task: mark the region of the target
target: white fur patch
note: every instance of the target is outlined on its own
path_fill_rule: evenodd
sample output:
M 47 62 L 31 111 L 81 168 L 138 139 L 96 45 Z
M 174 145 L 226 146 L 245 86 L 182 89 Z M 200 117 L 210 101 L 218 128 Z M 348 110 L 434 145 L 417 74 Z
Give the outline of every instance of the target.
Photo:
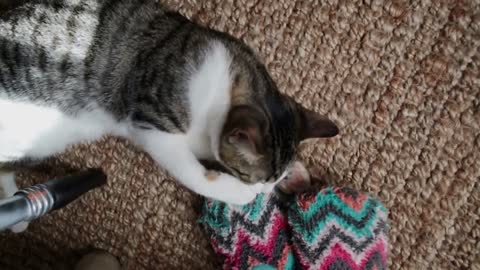
M 42 106 L 20 102 L 6 100 L 0 98 L 0 162 L 6 162 L 26 157 L 39 158 L 46 157 L 61 152 L 69 145 L 80 142 L 97 139 L 107 133 L 111 133 L 122 135 L 126 134 L 126 128 L 114 120 L 112 116 L 99 109 L 81 113 L 75 116 L 71 116 L 67 115 L 55 108 Z
M 192 119 L 191 125 L 187 133 L 188 140 L 190 147 L 197 157 L 202 158 L 215 158 L 219 161 L 219 141 L 221 133 L 230 105 L 230 98 L 231 78 L 230 73 L 231 57 L 225 47 L 220 42 L 212 42 L 210 49 L 205 53 L 205 58 L 202 64 L 198 69 L 194 71 L 188 83 L 189 95 Z

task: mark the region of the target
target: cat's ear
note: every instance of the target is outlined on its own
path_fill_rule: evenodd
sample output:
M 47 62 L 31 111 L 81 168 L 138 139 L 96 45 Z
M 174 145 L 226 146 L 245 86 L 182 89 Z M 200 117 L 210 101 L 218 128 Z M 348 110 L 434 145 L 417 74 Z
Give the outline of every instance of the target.
M 335 123 L 329 119 L 325 116 L 321 115 L 303 107 L 301 105 L 297 104 L 300 122 L 299 135 L 300 140 L 303 140 L 311 138 L 321 138 L 332 137 L 338 134 L 339 130 Z
M 257 155 L 262 152 L 263 144 L 263 127 L 265 127 L 265 123 L 264 116 L 257 110 L 249 106 L 242 105 L 232 108 L 228 115 L 225 125 L 223 133 L 229 143 L 234 145 L 241 153 L 248 155 L 248 154 Z

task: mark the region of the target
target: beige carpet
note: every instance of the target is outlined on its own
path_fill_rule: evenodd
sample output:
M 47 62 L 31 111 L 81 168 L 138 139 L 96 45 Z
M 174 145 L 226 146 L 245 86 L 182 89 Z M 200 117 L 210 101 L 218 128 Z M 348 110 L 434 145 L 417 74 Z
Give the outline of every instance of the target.
M 245 39 L 263 58 L 281 90 L 319 112 L 326 113 L 341 125 L 342 135 L 335 139 L 311 142 L 303 146 L 303 156 L 309 167 L 328 177 L 332 185 L 350 186 L 376 194 L 390 208 L 391 230 L 390 269 L 480 269 L 480 1 L 336 1 L 272 1 L 250 0 L 228 1 L 168 1 L 171 7 L 203 23 Z M 107 187 L 91 193 L 65 209 L 33 223 L 25 235 L 0 234 L 0 269 L 67 269 L 82 250 L 91 246 L 108 249 L 120 257 L 127 269 L 208 269 L 218 267 L 218 263 L 196 221 L 200 199 L 179 187 L 156 168 L 148 157 L 121 140 L 106 139 L 97 144 L 76 147 L 58 158 L 74 167 L 102 166 L 110 177 Z M 22 178 L 23 185 L 44 181 L 47 175 L 31 174 Z

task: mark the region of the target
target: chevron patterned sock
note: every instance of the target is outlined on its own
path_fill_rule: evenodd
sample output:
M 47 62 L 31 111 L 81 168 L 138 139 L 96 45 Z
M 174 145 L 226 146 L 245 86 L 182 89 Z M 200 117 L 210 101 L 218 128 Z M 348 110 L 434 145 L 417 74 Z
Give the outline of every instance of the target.
M 258 195 L 255 201 L 243 207 L 228 205 L 222 202 L 209 200 L 205 202 L 203 215 L 200 221 L 211 238 L 211 242 L 216 252 L 224 257 L 224 269 L 316 269 L 327 270 L 368 269 L 387 269 L 388 238 L 387 211 L 380 202 L 365 194 L 348 188 L 326 188 L 317 193 L 306 193 L 291 197 L 288 202 L 278 199 L 274 193 Z

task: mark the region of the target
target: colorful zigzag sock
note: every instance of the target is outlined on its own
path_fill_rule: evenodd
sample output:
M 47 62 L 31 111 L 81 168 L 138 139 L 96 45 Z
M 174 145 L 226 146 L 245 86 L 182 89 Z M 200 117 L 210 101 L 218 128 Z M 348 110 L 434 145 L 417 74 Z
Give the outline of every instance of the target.
M 336 270 L 359 269 L 385 269 L 387 264 L 387 212 L 380 202 L 367 195 L 348 188 L 327 188 L 315 194 L 309 193 L 290 197 L 286 202 L 275 195 L 259 195 L 254 202 L 242 207 L 229 205 L 216 201 L 206 201 L 204 208 L 204 214 L 200 221 L 210 236 L 215 251 L 224 256 L 224 269 L 320 269 Z

